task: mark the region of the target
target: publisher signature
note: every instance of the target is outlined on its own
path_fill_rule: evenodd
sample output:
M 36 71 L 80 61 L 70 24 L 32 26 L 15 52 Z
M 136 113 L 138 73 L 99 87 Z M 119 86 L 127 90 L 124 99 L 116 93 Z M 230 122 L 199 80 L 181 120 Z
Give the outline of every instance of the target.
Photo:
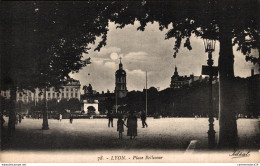
M 236 152 L 235 150 L 232 154 L 228 155 L 232 157 L 232 159 L 235 158 L 240 158 L 249 157 L 250 155 L 250 151 L 244 151 L 236 150 Z

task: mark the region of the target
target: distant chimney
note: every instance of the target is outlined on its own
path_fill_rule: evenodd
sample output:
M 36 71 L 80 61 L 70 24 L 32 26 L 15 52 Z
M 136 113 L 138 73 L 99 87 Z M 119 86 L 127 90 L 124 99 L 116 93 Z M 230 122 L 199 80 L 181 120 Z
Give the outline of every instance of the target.
M 251 69 L 251 76 L 254 76 L 254 69 Z

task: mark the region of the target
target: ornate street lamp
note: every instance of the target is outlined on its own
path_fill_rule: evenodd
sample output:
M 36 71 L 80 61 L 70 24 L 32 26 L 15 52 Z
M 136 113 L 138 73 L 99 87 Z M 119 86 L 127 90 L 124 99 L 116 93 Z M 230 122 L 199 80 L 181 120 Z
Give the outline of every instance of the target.
M 215 50 L 215 45 L 216 41 L 211 39 L 203 39 L 205 48 L 205 52 L 209 53 L 208 54 L 208 58 L 207 62 L 208 66 L 202 66 L 202 74 L 209 75 L 209 121 L 208 140 L 208 147 L 211 149 L 215 147 L 215 135 L 214 124 L 213 111 L 213 107 L 212 88 L 212 82 L 213 76 L 217 76 L 218 72 L 218 68 L 213 66 L 214 61 L 212 58 L 212 52 L 216 51 Z
M 205 52 L 209 52 L 207 53 L 211 52 L 211 53 L 215 51 L 215 45 L 216 41 L 211 39 L 203 39 L 205 48 Z

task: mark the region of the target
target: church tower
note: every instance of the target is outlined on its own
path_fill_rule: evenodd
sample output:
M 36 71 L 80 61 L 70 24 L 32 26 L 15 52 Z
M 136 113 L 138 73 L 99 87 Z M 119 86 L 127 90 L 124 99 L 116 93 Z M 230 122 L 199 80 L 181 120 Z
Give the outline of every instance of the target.
M 175 65 L 175 69 L 174 76 L 177 77 L 178 77 L 178 73 L 177 68 Z
M 171 78 L 171 82 L 170 86 L 171 88 L 175 88 L 179 87 L 179 83 L 180 84 L 178 80 L 179 80 L 179 77 L 176 65 L 175 68 L 174 74 Z
M 118 98 L 122 98 L 125 97 L 128 91 L 127 92 L 126 81 L 126 73 L 123 69 L 123 64 L 121 62 L 122 57 L 121 59 L 120 57 L 120 61 L 119 68 L 116 72 L 115 75 L 115 92 Z

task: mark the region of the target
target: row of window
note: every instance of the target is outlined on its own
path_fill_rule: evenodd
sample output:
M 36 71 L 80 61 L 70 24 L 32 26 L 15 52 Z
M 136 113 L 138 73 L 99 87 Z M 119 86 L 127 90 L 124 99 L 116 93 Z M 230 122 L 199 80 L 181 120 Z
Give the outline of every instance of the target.
M 28 101 L 32 101 L 33 100 L 32 97 L 28 97 L 28 98 L 25 96 L 23 97 L 19 97 L 18 100 L 27 100 L 28 99 Z M 63 92 L 61 98 L 65 98 L 64 95 L 64 94 Z M 77 92 L 75 95 L 75 98 L 79 97 L 78 96 Z M 66 95 L 66 98 L 69 98 L 68 92 Z M 48 99 L 51 99 L 50 95 L 48 95 Z M 72 93 L 70 97 L 73 98 L 73 94 Z M 57 96 L 58 100 L 60 97 L 58 94 Z M 51 97 L 54 98 L 54 97 L 55 96 Z
M 60 97 L 60 93 L 56 93 L 58 94 L 56 96 L 54 92 L 52 95 L 53 98 L 55 98 L 55 96 L 59 98 Z M 78 93 L 76 93 L 75 92 L 75 96 L 74 95 L 73 93 L 71 93 L 71 97 L 72 97 L 76 97 L 77 98 L 78 97 Z M 51 97 L 51 93 L 48 93 L 48 97 Z M 66 93 L 66 97 L 69 97 L 69 93 Z M 64 97 L 64 93 L 61 93 L 61 96 Z M 19 98 L 22 98 L 23 96 L 24 95 L 20 95 Z M 26 96 L 24 96 L 24 100 L 25 99 L 28 97 Z M 41 95 L 42 94 L 37 95 L 40 97 Z M 29 97 L 27 98 L 31 98 L 31 96 L 27 96 Z
M 19 97 L 22 97 L 23 96 L 23 93 L 19 93 Z M 40 93 L 38 95 L 39 97 L 42 96 L 42 93 Z M 59 97 L 60 96 L 60 93 L 57 93 L 57 97 Z M 30 92 L 28 94 L 29 97 L 31 97 L 31 93 Z M 77 97 L 78 95 L 77 93 L 75 93 L 75 97 Z M 53 93 L 53 97 L 55 97 L 55 95 L 56 93 Z M 48 96 L 50 96 L 50 93 L 48 93 Z M 71 93 L 71 96 L 73 96 L 73 93 Z M 64 93 L 62 93 L 64 97 Z M 3 95 L 6 96 L 6 94 Z M 68 94 L 68 93 L 67 94 Z M 68 96 L 68 95 L 67 96 Z
M 122 78 L 116 78 L 117 82 L 126 82 L 126 78 L 124 77 L 120 77 Z
M 64 88 L 65 89 L 61 89 L 61 91 L 74 91 L 74 89 L 75 89 L 75 93 L 76 92 L 79 90 L 77 88 Z M 28 92 L 27 94 L 30 98 L 32 94 L 31 93 L 31 92 Z M 23 95 L 23 94 L 21 91 L 19 94 L 19 97 L 22 97 Z M 55 91 L 55 88 L 52 88 L 48 89 L 48 91 L 51 90 Z M 4 96 L 6 96 L 6 92 L 4 92 Z M 41 96 L 41 93 L 39 93 L 38 96 Z
M 59 90 L 63 91 L 75 91 L 73 90 L 78 91 L 78 88 L 66 88 L 62 89 Z M 55 88 L 48 88 L 47 91 L 55 91 Z
M 126 90 L 126 86 L 124 85 L 119 86 L 121 85 L 117 85 L 117 89 L 122 90 Z
M 173 83 L 173 85 L 184 85 L 184 83 L 182 82 L 176 82 L 178 83 Z
M 66 93 L 66 97 L 69 97 L 69 93 Z M 78 93 L 75 93 L 75 97 L 78 97 Z M 57 97 L 59 97 L 60 96 L 60 93 L 57 93 Z M 50 97 L 51 95 L 51 93 L 48 93 L 48 97 Z M 52 96 L 54 97 L 55 97 L 55 93 L 53 93 Z M 72 92 L 71 95 L 72 98 L 74 96 Z M 64 97 L 64 93 L 61 94 L 62 96 L 63 97 Z

